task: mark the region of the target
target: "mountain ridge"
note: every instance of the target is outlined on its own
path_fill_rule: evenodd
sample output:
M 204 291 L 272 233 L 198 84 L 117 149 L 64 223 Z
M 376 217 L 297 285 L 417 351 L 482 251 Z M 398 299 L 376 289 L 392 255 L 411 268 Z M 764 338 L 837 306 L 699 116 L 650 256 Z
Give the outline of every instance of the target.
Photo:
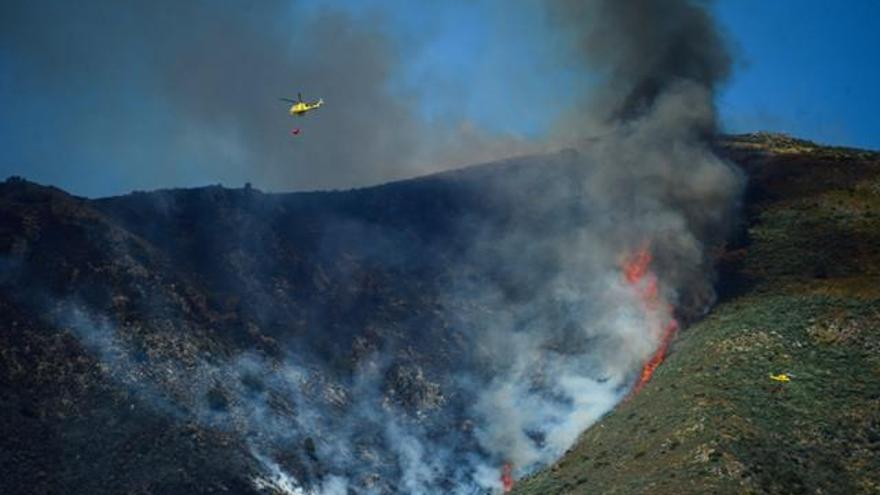
M 264 439 L 278 430 L 249 431 L 244 399 L 263 396 L 273 415 L 292 418 L 299 404 L 279 393 L 260 365 L 282 374 L 285 349 L 310 344 L 302 366 L 312 361 L 333 363 L 307 387 L 336 409 L 352 398 L 340 384 L 378 349 L 388 349 L 394 361 L 378 379 L 388 401 L 420 418 L 449 403 L 442 371 L 462 357 L 468 317 L 492 317 L 485 307 L 437 298 L 437 286 L 492 279 L 508 299 L 527 304 L 555 269 L 552 256 L 535 270 L 493 263 L 491 240 L 499 231 L 558 236 L 584 213 L 573 185 L 584 178 L 570 151 L 516 159 L 349 191 L 272 193 L 212 186 L 88 199 L 16 179 L 0 184 L 0 270 L 2 434 L 7 443 L 0 456 L 6 493 L 220 493 L 265 493 L 253 481 L 267 469 L 253 453 L 255 448 L 271 451 L 298 480 L 316 485 L 329 482 L 321 438 L 295 437 L 282 448 Z M 632 429 L 628 414 L 674 407 L 659 391 L 689 385 L 668 383 L 675 373 L 716 364 L 681 364 L 682 355 L 699 356 L 701 328 L 722 328 L 745 303 L 760 306 L 775 289 L 787 296 L 817 281 L 823 289 L 874 301 L 875 256 L 863 246 L 877 238 L 875 209 L 877 153 L 824 147 L 778 135 L 755 134 L 727 138 L 718 148 L 747 171 L 750 179 L 742 231 L 718 255 L 721 305 L 674 343 L 672 356 L 642 393 L 626 402 L 584 434 L 586 440 L 609 428 Z M 772 470 L 754 472 L 755 463 L 707 441 L 694 477 L 659 463 L 649 478 L 607 476 L 606 465 L 635 470 L 651 451 L 650 437 L 626 458 L 629 442 L 618 438 L 621 453 L 605 452 L 597 467 L 575 456 L 591 455 L 588 440 L 550 469 L 517 486 L 524 493 L 613 492 L 640 493 L 653 482 L 660 491 L 769 492 L 832 486 L 825 476 L 802 477 L 797 467 L 788 469 L 782 485 L 772 479 Z M 857 326 L 870 326 L 873 301 L 863 315 L 857 303 L 843 301 Z M 820 317 L 834 302 L 814 301 L 810 316 L 788 310 L 791 321 Z M 700 470 L 720 458 L 725 473 L 748 473 L 742 481 Z M 369 473 L 362 482 L 381 491 L 402 490 Z M 848 399 L 862 409 L 872 402 L 867 384 Z M 846 487 L 870 493 L 873 469 Z M 678 404 L 711 397 L 712 380 Z M 867 430 L 855 433 L 869 452 L 874 445 L 869 414 Z M 527 198 L 555 198 L 534 208 L 521 207 L 524 191 Z M 840 338 L 820 324 L 815 338 Z M 759 323 L 775 310 L 755 309 Z M 475 255 L 468 251 L 473 240 L 481 246 Z M 785 331 L 802 332 L 802 326 L 788 325 Z M 843 238 L 844 250 L 829 247 Z M 697 370 L 702 381 L 712 374 Z M 792 244 L 784 238 L 800 232 Z

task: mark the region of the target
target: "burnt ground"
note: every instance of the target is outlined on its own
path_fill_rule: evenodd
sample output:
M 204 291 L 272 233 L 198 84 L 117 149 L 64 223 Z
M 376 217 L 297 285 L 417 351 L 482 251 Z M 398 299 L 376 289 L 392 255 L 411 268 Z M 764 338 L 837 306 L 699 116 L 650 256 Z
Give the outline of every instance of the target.
M 434 294 L 451 279 L 502 281 L 514 297 L 532 297 L 518 287 L 539 287 L 543 273 L 508 269 L 499 260 L 470 264 L 460 258 L 467 239 L 520 225 L 559 233 L 571 223 L 552 206 L 542 211 L 515 207 L 521 184 L 556 193 L 568 206 L 581 170 L 569 152 L 539 159 L 546 167 L 534 167 L 526 158 L 357 190 L 269 195 L 250 188 L 210 187 L 159 191 L 92 200 L 13 177 L 0 184 L 0 474 L 0 494 L 119 494 L 273 493 L 273 487 L 260 489 L 253 480 L 267 471 L 254 454 L 256 448 L 305 485 L 322 484 L 328 462 L 326 439 L 291 427 L 310 403 L 329 421 L 347 412 L 354 373 L 377 353 L 388 359 L 384 375 L 378 378 L 384 406 L 424 419 L 455 399 L 443 396 L 445 371 L 462 364 L 465 325 L 451 317 L 482 309 L 458 307 Z M 403 490 L 393 485 L 397 467 L 364 450 L 361 474 L 349 473 L 353 481 L 387 494 Z M 296 399 L 281 376 L 290 370 L 290 355 L 310 375 Z M 366 437 L 379 428 L 366 424 Z
M 750 178 L 740 233 L 719 257 L 719 302 L 704 319 L 679 334 L 666 361 L 639 395 L 623 403 L 583 434 L 577 444 L 557 463 L 517 484 L 514 494 L 680 494 L 729 493 L 820 494 L 880 493 L 880 153 L 822 146 L 780 135 L 756 134 L 730 138 L 723 143 L 725 153 L 742 165 Z M 770 374 L 790 373 L 790 383 L 771 381 Z

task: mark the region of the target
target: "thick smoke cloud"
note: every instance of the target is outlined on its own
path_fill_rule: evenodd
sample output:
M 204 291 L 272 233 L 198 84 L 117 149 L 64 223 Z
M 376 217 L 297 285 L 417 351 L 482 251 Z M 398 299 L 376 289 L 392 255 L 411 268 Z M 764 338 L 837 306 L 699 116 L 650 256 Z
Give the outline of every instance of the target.
M 403 47 L 387 35 L 388 24 L 380 10 L 359 20 L 347 13 L 288 1 L 245 2 L 95 1 L 81 3 L 43 0 L 5 2 L 0 9 L 0 57 L 15 76 L 0 86 L 9 114 L 25 117 L 16 123 L 15 146 L 25 150 L 27 177 L 58 176 L 50 170 L 62 164 L 83 169 L 88 178 L 73 179 L 75 192 L 154 188 L 219 182 L 238 187 L 248 180 L 261 189 L 278 191 L 359 186 L 412 176 L 534 149 L 534 145 L 515 137 L 491 134 L 460 121 L 429 123 L 418 116 L 419 93 L 392 90 L 389 83 L 401 70 Z M 279 97 L 295 97 L 298 90 L 308 99 L 325 98 L 327 105 L 308 117 L 291 119 Z M 286 132 L 295 126 L 304 129 L 302 139 L 294 139 Z
M 685 293 L 670 296 L 689 298 L 675 301 L 685 314 L 697 312 L 711 302 L 711 263 L 706 258 L 706 247 L 722 243 L 742 187 L 742 178 L 736 168 L 715 155 L 708 145 L 718 127 L 714 93 L 730 74 L 731 58 L 704 0 L 636 0 L 626 1 L 599 0 L 586 2 L 570 1 L 551 2 L 551 8 L 560 25 L 572 30 L 580 44 L 583 61 L 599 73 L 603 83 L 587 96 L 577 114 L 567 116 L 563 125 L 602 138 L 585 141 L 586 152 L 600 162 L 587 187 L 592 200 L 603 203 L 620 217 L 624 236 L 653 240 L 665 281 L 672 287 L 689 287 Z
M 731 59 L 710 14 L 705 8 L 705 1 L 657 0 L 618 1 L 563 1 L 553 4 L 560 9 L 560 18 L 581 28 L 580 40 L 586 62 L 607 76 L 607 83 L 600 98 L 607 117 L 614 123 L 635 118 L 650 112 L 656 100 L 676 85 L 686 81 L 713 94 L 716 87 L 728 77 L 731 67 Z
M 256 487 L 283 493 L 464 493 L 501 489 L 500 467 L 508 462 L 519 476 L 560 457 L 581 432 L 622 399 L 662 339 L 660 323 L 675 316 L 696 317 L 713 303 L 710 250 L 722 243 L 742 185 L 736 169 L 713 153 L 709 141 L 715 128 L 714 92 L 729 72 L 729 59 L 707 11 L 689 0 L 549 2 L 561 29 L 571 30 L 581 42 L 583 62 L 599 70 L 604 81 L 583 109 L 561 125 L 583 138 L 576 149 L 512 160 L 503 176 L 486 181 L 480 199 L 494 215 L 465 214 L 453 219 L 461 251 L 431 287 L 439 316 L 453 323 L 435 335 L 413 323 L 378 347 L 360 346 L 362 334 L 349 337 L 359 357 L 350 375 L 342 375 L 301 340 L 277 357 L 249 354 L 214 363 L 206 361 L 177 385 L 177 398 L 201 423 L 240 432 L 253 450 Z M 347 139 L 351 146 L 319 139 L 301 155 L 314 161 L 316 177 L 361 174 L 360 166 L 393 174 L 397 156 L 420 156 L 422 127 L 407 112 L 408 103 L 387 95 L 382 84 L 394 64 L 383 37 L 361 31 L 339 15 L 317 15 L 295 36 L 324 41 L 324 54 L 350 59 L 351 77 L 338 78 L 334 62 L 307 54 L 283 35 L 288 29 L 242 6 L 234 17 L 201 17 L 187 8 L 174 20 L 136 8 L 124 10 L 140 19 L 177 27 L 158 46 L 173 47 L 174 57 L 159 56 L 161 70 L 150 73 L 152 88 L 159 88 L 172 109 L 229 137 L 241 147 L 226 151 L 255 162 L 265 178 L 278 181 L 297 176 L 273 167 L 287 153 L 268 130 L 282 123 L 262 121 L 257 96 L 282 90 L 295 77 L 309 93 L 319 85 L 329 101 L 355 90 L 365 95 L 354 110 L 329 107 L 309 125 Z M 370 256 L 417 260 L 429 248 L 353 217 L 339 228 L 382 247 Z M 620 273 L 626 257 L 643 250 L 653 253 L 661 303 L 650 309 Z M 280 466 L 279 452 L 312 441 L 315 460 L 290 473 Z M 106 355 L 107 330 L 96 333 L 82 317 L 68 324 L 100 355 Z M 222 382 L 227 409 L 220 413 L 197 401 Z M 269 285 L 247 289 L 264 297 L 266 307 L 282 306 L 282 297 Z M 424 367 L 418 358 L 448 349 L 456 360 Z M 200 124 L 192 135 L 181 134 L 187 145 L 202 146 L 216 137 L 204 135 Z M 356 121 L 378 107 L 389 126 Z M 254 42 L 229 47 L 225 36 L 237 29 L 250 34 L 230 37 Z M 298 56 L 265 70 L 278 50 Z M 146 385 L 149 395 L 168 396 L 168 384 Z M 188 38 L 191 51 L 181 51 L 178 37 Z M 262 384 L 256 391 L 248 389 L 249 376 Z M 285 399 L 296 406 L 296 414 L 285 413 Z M 372 128 L 370 136 L 360 136 L 363 126 Z M 156 48 L 143 49 L 148 62 Z M 329 233 L 323 251 L 335 244 Z M 598 127 L 601 137 L 588 139 Z
M 562 28 L 572 30 L 582 46 L 583 61 L 599 72 L 604 82 L 586 98 L 585 116 L 575 115 L 566 122 L 582 139 L 574 160 L 587 170 L 580 193 L 587 210 L 564 221 L 570 226 L 565 236 L 541 237 L 530 227 L 507 238 L 488 238 L 480 259 L 501 259 L 510 277 L 520 277 L 515 264 L 526 258 L 535 271 L 558 265 L 522 306 L 502 297 L 485 304 L 510 318 L 487 329 L 480 337 L 490 341 L 485 347 L 499 351 L 483 357 L 496 372 L 475 407 L 484 420 L 477 434 L 482 447 L 522 469 L 548 462 L 566 450 L 580 432 L 612 407 L 633 375 L 660 345 L 663 323 L 676 316 L 688 319 L 701 315 L 713 301 L 710 251 L 723 242 L 742 188 L 742 178 L 734 166 L 714 154 L 709 143 L 716 129 L 715 90 L 728 76 L 731 61 L 706 6 L 687 0 L 641 1 L 593 0 L 549 3 Z M 655 256 L 652 267 L 660 281 L 660 300 L 665 302 L 655 315 L 645 314 L 631 288 L 622 283 L 618 271 L 627 255 L 644 250 Z M 560 197 L 555 190 L 530 199 L 532 213 Z M 512 282 L 520 288 L 534 283 L 533 273 Z M 562 313 L 562 322 L 550 315 Z

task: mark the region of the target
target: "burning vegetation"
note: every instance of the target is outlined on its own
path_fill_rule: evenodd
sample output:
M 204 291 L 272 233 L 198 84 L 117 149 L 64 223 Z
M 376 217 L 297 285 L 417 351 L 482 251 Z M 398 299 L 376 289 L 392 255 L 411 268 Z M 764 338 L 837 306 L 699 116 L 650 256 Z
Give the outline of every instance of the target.
M 662 300 L 659 289 L 659 282 L 656 275 L 651 270 L 652 256 L 648 247 L 644 247 L 627 258 L 623 264 L 623 272 L 625 280 L 637 294 L 643 309 L 647 326 L 646 331 L 657 338 L 659 343 L 649 359 L 645 362 L 632 389 L 632 395 L 639 393 L 649 380 L 658 366 L 663 362 L 671 342 L 679 326 L 673 314 L 673 308 Z

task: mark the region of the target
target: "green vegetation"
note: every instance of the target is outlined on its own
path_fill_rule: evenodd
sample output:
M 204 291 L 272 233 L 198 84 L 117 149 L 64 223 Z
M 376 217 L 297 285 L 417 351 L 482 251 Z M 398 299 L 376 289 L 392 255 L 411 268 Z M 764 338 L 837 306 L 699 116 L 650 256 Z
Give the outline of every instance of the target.
M 592 494 L 815 493 L 880 493 L 880 154 L 822 146 L 781 136 L 759 134 L 733 138 L 724 144 L 733 159 L 741 163 L 750 177 L 743 236 L 720 258 L 722 300 L 705 319 L 680 333 L 668 358 L 639 395 L 626 402 L 582 435 L 576 445 L 556 464 L 517 484 L 515 494 L 588 493 Z M 789 373 L 793 380 L 784 384 L 769 379 L 769 374 Z

